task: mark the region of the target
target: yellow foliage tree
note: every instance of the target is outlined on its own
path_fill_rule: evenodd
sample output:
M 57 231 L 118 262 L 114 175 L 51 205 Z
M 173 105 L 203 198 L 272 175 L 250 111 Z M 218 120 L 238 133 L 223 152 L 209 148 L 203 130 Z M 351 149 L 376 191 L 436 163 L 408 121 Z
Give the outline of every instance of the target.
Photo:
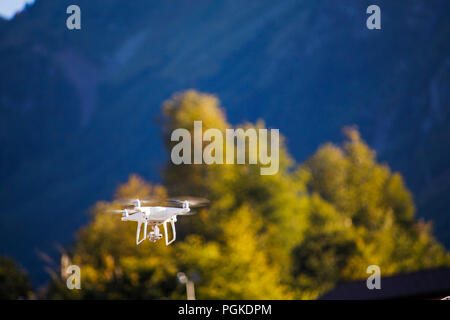
M 326 144 L 301 166 L 300 171 L 309 177 L 308 190 L 312 195 L 309 216 L 310 225 L 315 227 L 307 231 L 304 241 L 294 250 L 295 262 L 295 274 L 300 288 L 312 292 L 314 297 L 329 289 L 339 281 L 365 278 L 367 265 L 379 265 L 384 275 L 446 265 L 450 264 L 450 257 L 432 235 L 430 224 L 414 220 L 414 207 L 411 194 L 406 188 L 399 173 L 392 173 L 387 166 L 378 164 L 375 159 L 375 152 L 368 147 L 355 128 L 346 128 L 344 131 L 347 138 L 342 147 Z
M 169 195 L 207 196 L 211 202 L 210 207 L 200 209 L 195 217 L 181 217 L 177 223 L 177 241 L 167 248 L 164 243 L 151 243 L 146 241 L 137 247 L 135 241 L 136 224 L 122 222 L 117 217 L 104 213 L 110 209 L 118 209 L 116 202 L 100 202 L 93 208 L 91 222 L 80 231 L 70 253 L 70 260 L 82 268 L 83 290 L 77 293 L 66 290 L 64 280 L 56 274 L 49 290 L 49 298 L 139 298 L 144 299 L 185 298 L 185 288 L 175 280 L 178 272 L 185 272 L 196 284 L 197 297 L 203 299 L 269 299 L 314 298 L 333 287 L 339 281 L 364 277 L 368 265 L 375 264 L 380 266 L 384 275 L 400 272 L 449 265 L 450 258 L 441 245 L 432 237 L 430 224 L 415 220 L 412 196 L 405 186 L 401 175 L 391 172 L 388 166 L 377 163 L 375 152 L 363 141 L 355 128 L 346 128 L 346 141 L 341 146 L 326 144 L 295 170 L 295 165 L 281 137 L 278 174 L 264 176 L 260 174 L 260 165 L 176 165 L 169 163 L 164 171 L 164 187 L 150 184 L 133 174 L 125 185 L 118 186 L 115 199 L 157 197 L 163 201 Z M 174 95 L 163 104 L 164 121 L 163 130 L 169 152 L 174 145 L 170 140 L 170 134 L 174 129 L 185 128 L 192 133 L 194 120 L 202 120 L 203 129 L 216 128 L 222 132 L 231 127 L 217 97 L 190 90 Z M 266 125 L 260 120 L 257 124 L 245 123 L 242 128 L 262 128 Z

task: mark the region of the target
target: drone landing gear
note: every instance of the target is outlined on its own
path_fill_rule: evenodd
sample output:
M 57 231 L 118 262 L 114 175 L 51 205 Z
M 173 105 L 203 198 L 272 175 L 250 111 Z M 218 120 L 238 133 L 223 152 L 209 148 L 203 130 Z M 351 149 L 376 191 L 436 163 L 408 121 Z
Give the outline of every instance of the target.
M 154 242 L 155 242 L 161 239 L 163 235 L 160 232 L 159 227 L 155 225 L 156 226 L 152 226 L 153 231 L 150 232 L 148 236 L 149 241 Z

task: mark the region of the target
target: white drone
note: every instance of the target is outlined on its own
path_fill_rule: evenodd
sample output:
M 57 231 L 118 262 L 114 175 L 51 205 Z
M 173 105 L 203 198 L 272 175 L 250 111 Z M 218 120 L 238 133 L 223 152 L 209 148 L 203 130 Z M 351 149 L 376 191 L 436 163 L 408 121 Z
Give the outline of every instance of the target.
M 136 199 L 120 201 L 120 202 L 133 207 L 120 210 L 110 210 L 107 212 L 123 214 L 122 215 L 121 221 L 138 221 L 136 239 L 137 246 L 147 238 L 147 229 L 149 225 L 152 227 L 152 231 L 148 233 L 148 241 L 155 242 L 164 236 L 160 233 L 159 226 L 163 224 L 166 243 L 167 246 L 176 240 L 176 234 L 175 223 L 177 220 L 177 215 L 184 216 L 196 213 L 191 211 L 190 206 L 200 206 L 209 202 L 205 199 L 195 198 L 189 198 L 189 200 L 183 200 L 173 199 L 167 201 L 175 204 L 183 206 L 181 207 L 143 206 L 140 204 L 158 202 L 154 200 L 142 200 Z M 168 229 L 167 224 L 170 222 L 172 229 L 172 238 L 169 242 L 168 233 Z M 143 237 L 141 237 L 141 230 L 143 224 Z

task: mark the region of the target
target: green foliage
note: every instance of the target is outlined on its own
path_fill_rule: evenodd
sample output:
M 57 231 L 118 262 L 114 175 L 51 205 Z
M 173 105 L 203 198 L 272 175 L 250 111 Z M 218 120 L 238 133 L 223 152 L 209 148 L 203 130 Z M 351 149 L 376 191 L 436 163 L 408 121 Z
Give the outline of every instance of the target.
M 269 264 L 266 253 L 261 246 L 258 231 L 262 222 L 260 218 L 253 213 L 247 208 L 241 208 L 234 213 L 221 223 L 222 235 L 218 241 L 205 242 L 198 236 L 189 236 L 186 242 L 180 245 L 181 252 L 180 257 L 185 270 L 189 270 L 192 275 L 196 272 L 200 274 L 200 280 L 198 288 L 198 297 L 205 299 L 288 299 L 292 297 L 287 286 L 280 284 L 280 265 Z
M 0 300 L 12 300 L 29 298 L 31 294 L 31 285 L 28 276 L 12 259 L 5 257 L 0 257 Z
M 262 243 L 270 261 L 278 261 L 287 275 L 290 264 L 290 249 L 301 241 L 305 223 L 305 185 L 291 173 L 293 162 L 284 145 L 282 136 L 280 143 L 279 170 L 278 174 L 264 176 L 260 175 L 260 165 L 177 165 L 169 164 L 165 172 L 165 181 L 171 194 L 190 194 L 209 197 L 212 205 L 210 209 L 192 222 L 195 226 L 188 229 L 200 234 L 208 239 L 215 240 L 222 232 L 220 221 L 229 219 L 230 215 L 244 206 L 249 207 L 266 221 L 263 227 L 266 240 Z M 190 90 L 183 93 L 175 94 L 171 99 L 164 103 L 163 110 L 166 117 L 164 131 L 168 142 L 171 131 L 178 128 L 185 128 L 193 134 L 193 121 L 198 120 L 203 120 L 203 130 L 214 127 L 224 133 L 226 128 L 233 128 L 227 122 L 218 100 L 215 96 L 201 94 Z M 236 126 L 245 130 L 251 128 L 260 129 L 265 127 L 264 122 L 260 121 L 255 125 L 248 123 Z M 247 157 L 250 150 L 246 149 Z M 174 144 L 168 144 L 169 149 Z
M 188 91 L 176 94 L 170 99 L 163 103 L 163 113 L 165 116 L 165 121 L 163 125 L 163 131 L 168 152 L 170 157 L 170 151 L 176 142 L 171 142 L 170 136 L 173 130 L 180 128 L 188 129 L 193 137 L 193 129 L 194 121 L 201 120 L 202 122 L 203 131 L 212 128 L 218 129 L 224 132 L 226 128 L 231 126 L 226 121 L 224 111 L 219 107 L 220 103 L 218 99 L 212 95 L 201 94 L 193 90 Z M 164 179 L 166 183 L 173 195 L 184 195 L 188 194 L 201 195 L 206 195 L 207 191 L 207 185 L 204 180 L 210 171 L 209 166 L 203 165 L 189 165 L 185 164 L 179 165 L 175 165 L 170 162 L 164 172 Z M 184 176 L 184 180 L 179 178 Z M 193 140 L 192 142 L 192 151 L 193 149 Z
M 391 173 L 387 166 L 378 164 L 375 160 L 375 153 L 361 139 L 357 130 L 353 128 L 346 128 L 345 133 L 347 138 L 342 147 L 327 144 L 320 148 L 299 170 L 309 177 L 308 190 L 312 194 L 309 219 L 311 227 L 306 233 L 305 239 L 293 252 L 295 259 L 295 275 L 298 280 L 298 285 L 316 290 L 316 295 L 332 287 L 337 281 L 365 278 L 366 267 L 372 264 L 379 265 L 384 275 L 450 264 L 450 257 L 432 236 L 430 225 L 423 222 L 416 222 L 414 218 L 414 206 L 411 195 L 404 185 L 402 177 L 397 173 Z
M 349 128 L 345 130 L 347 139 L 341 146 L 326 144 L 302 165 L 296 167 L 281 138 L 279 172 L 274 175 L 260 175 L 260 165 L 174 165 L 169 163 L 164 171 L 164 187 L 150 184 L 136 176 L 131 176 L 128 182 L 118 188 L 115 198 L 156 196 L 163 199 L 168 195 L 207 196 L 211 201 L 210 207 L 199 209 L 197 216 L 180 217 L 177 226 L 177 241 L 167 248 L 162 241 L 154 244 L 146 241 L 137 247 L 135 243 L 136 224 L 122 222 L 117 217 L 103 213 L 108 209 L 116 208 L 114 202 L 100 202 L 92 209 L 92 221 L 80 231 L 70 254 L 71 261 L 82 268 L 82 290 L 76 292 L 65 289 L 64 276 L 54 275 L 49 291 L 49 298 L 120 298 L 158 299 L 185 298 L 185 288 L 175 280 L 177 272 L 185 272 L 196 284 L 196 296 L 201 299 L 268 299 L 315 298 L 340 281 L 366 277 L 366 267 L 372 264 L 379 265 L 384 275 L 450 264 L 449 256 L 433 237 L 429 223 L 415 221 L 412 197 L 399 174 L 391 172 L 388 166 L 376 162 L 375 153 L 361 139 L 356 129 Z M 194 120 L 203 120 L 203 129 L 216 128 L 222 131 L 232 126 L 227 122 L 218 98 L 191 90 L 176 94 L 163 104 L 164 119 L 163 130 L 166 140 L 170 142 L 170 133 L 176 128 L 185 128 L 192 132 Z M 259 129 L 265 126 L 261 121 L 255 124 L 246 123 L 238 127 Z M 174 144 L 167 143 L 169 152 Z

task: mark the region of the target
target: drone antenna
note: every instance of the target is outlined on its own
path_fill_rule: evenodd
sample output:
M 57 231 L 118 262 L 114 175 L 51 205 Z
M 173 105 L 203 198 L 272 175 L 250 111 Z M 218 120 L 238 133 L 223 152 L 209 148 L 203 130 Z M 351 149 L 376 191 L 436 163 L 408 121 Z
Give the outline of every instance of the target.
M 139 199 L 136 199 L 136 205 L 137 203 L 136 207 L 140 208 L 141 207 L 141 203 Z
M 183 200 L 183 208 L 189 208 L 189 203 L 186 199 L 184 202 Z

